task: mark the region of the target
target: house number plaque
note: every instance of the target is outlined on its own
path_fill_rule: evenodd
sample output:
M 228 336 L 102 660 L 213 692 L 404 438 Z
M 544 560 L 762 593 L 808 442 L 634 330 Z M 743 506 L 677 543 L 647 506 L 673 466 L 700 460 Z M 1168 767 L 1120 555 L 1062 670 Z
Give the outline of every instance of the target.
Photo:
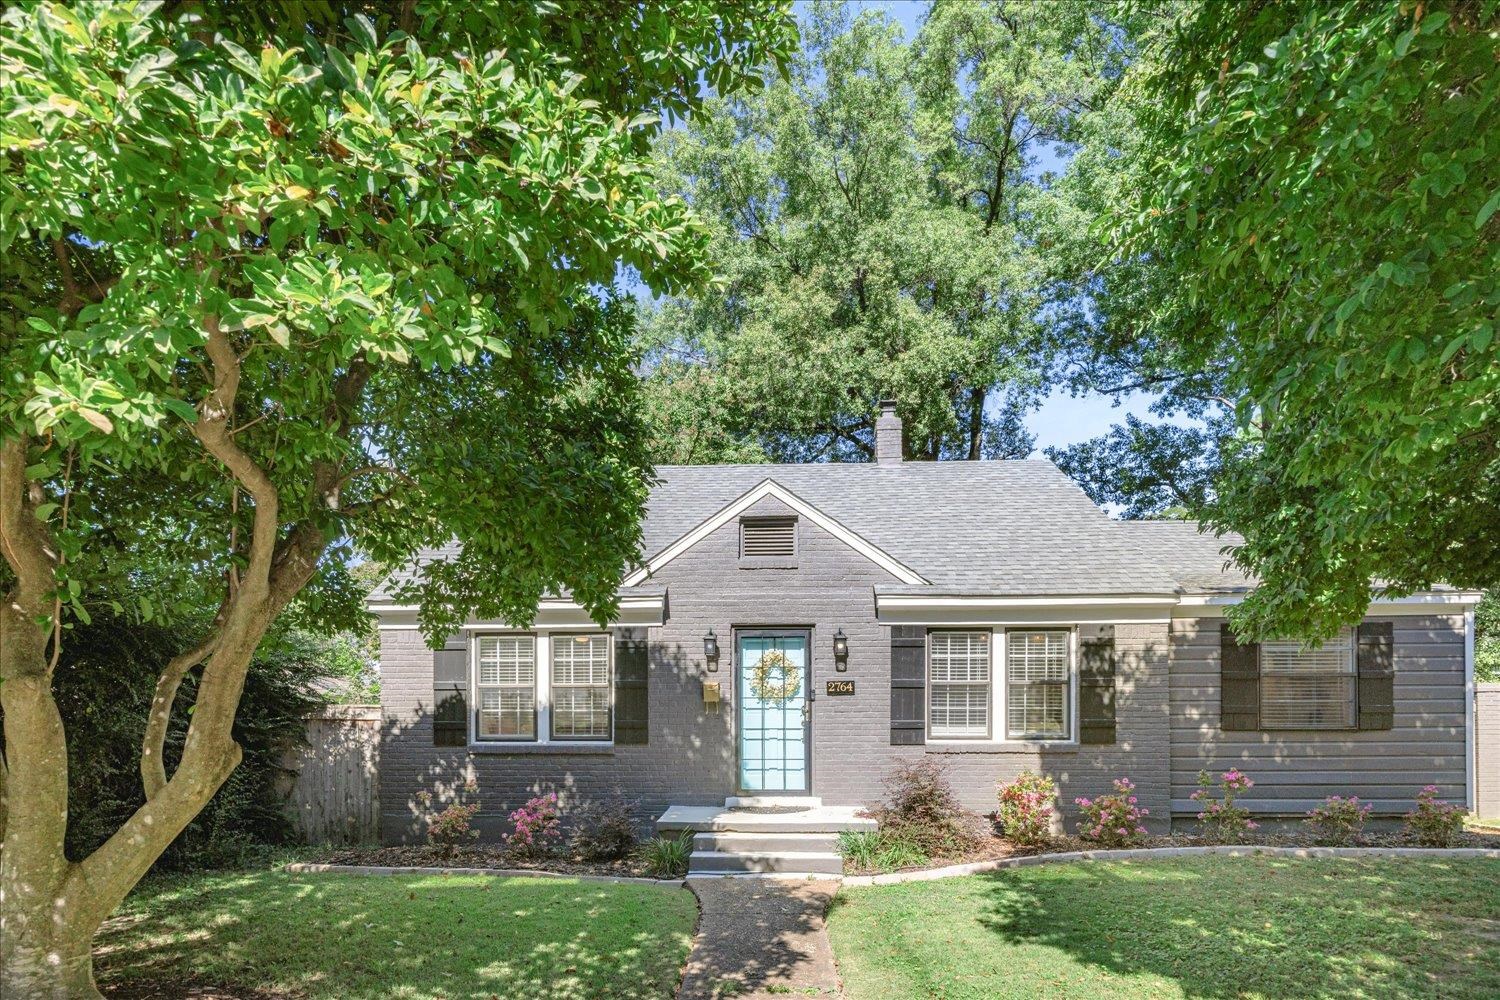
M 827 682 L 826 689 L 827 696 L 846 696 L 855 694 L 855 682 L 852 680 L 833 680 Z

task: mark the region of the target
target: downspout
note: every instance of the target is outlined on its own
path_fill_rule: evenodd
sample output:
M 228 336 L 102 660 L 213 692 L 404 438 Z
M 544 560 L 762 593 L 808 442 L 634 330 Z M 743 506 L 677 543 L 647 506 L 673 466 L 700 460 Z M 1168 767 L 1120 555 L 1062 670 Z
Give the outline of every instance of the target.
M 1465 720 L 1466 809 L 1473 814 L 1477 809 L 1476 774 L 1475 709 L 1476 688 L 1475 671 L 1475 609 L 1471 606 L 1464 613 Z

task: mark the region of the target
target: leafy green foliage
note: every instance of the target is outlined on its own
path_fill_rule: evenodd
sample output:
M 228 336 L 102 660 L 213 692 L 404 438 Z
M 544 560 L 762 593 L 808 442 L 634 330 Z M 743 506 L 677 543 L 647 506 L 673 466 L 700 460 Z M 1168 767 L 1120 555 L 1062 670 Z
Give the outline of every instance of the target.
M 671 297 L 651 319 L 646 342 L 657 457 L 673 461 L 869 459 L 876 402 L 887 395 L 899 400 L 909 458 L 1024 457 L 1033 445 L 1021 419 L 1043 381 L 1047 353 L 1042 312 L 1060 306 L 1049 255 L 1060 229 L 1084 227 L 1077 212 L 1034 167 L 1042 144 L 1072 142 L 1090 105 L 1109 90 L 1118 68 L 1109 26 L 1079 5 L 938 2 L 911 45 L 887 17 L 871 10 L 852 18 L 844 5 L 814 4 L 806 14 L 806 47 L 784 80 L 743 99 L 710 102 L 682 130 L 662 136 L 658 161 L 710 226 L 712 257 L 723 278 L 706 297 Z
M 686 831 L 676 836 L 657 836 L 647 841 L 642 848 L 642 853 L 648 872 L 653 876 L 660 879 L 681 878 L 687 871 L 692 850 L 692 831 Z
M 1376 578 L 1395 596 L 1443 582 L 1466 587 L 1494 586 L 1500 569 L 1500 372 L 1494 310 L 1500 286 L 1499 80 L 1493 62 L 1497 9 L 1488 3 L 1351 0 L 1311 5 L 1201 3 L 1190 8 L 1120 90 L 1133 171 L 1113 239 L 1119 270 L 1105 283 L 1138 318 L 1119 318 L 1098 353 L 1181 400 L 1223 400 L 1233 428 L 1205 437 L 1213 491 L 1196 510 L 1215 528 L 1239 531 L 1246 539 L 1234 558 L 1263 584 L 1232 616 L 1245 634 L 1325 637 L 1364 613 Z M 1163 434 L 1156 462 L 1170 463 L 1182 437 Z M 1143 505 L 1160 503 L 1145 480 Z M 1132 448 L 1114 450 L 1129 470 Z
M 254 506 L 195 438 L 217 378 L 204 354 L 213 330 L 226 336 L 240 380 L 229 422 L 235 443 L 276 488 L 283 534 L 338 539 L 334 563 L 356 546 L 386 563 L 458 537 L 465 555 L 423 589 L 424 624 L 440 633 L 471 612 L 526 620 L 541 593 L 566 586 L 600 617 L 609 613 L 618 572 L 635 557 L 647 471 L 631 355 L 632 312 L 601 291 L 624 261 L 657 293 L 681 293 L 707 277 L 706 235 L 680 199 L 660 195 L 648 153 L 663 113 L 681 114 L 699 102 L 699 80 L 727 89 L 754 84 L 751 68 L 784 60 L 796 33 L 784 4 L 757 0 L 725 13 L 712 4 L 598 4 L 586 20 L 568 5 L 369 4 L 14 6 L 5 13 L 1 54 L 8 168 L 0 185 L 0 246 L 14 275 L 0 324 L 4 419 L 31 436 L 31 478 L 58 499 L 37 509 L 65 557 L 59 584 L 79 616 L 100 584 L 87 544 L 103 534 L 124 551 L 136 515 L 179 527 L 181 566 L 192 567 L 200 606 L 216 604 L 224 573 L 244 564 Z
M 1118 505 L 1124 518 L 1171 517 L 1202 509 L 1212 495 L 1213 443 L 1211 432 L 1196 428 L 1185 428 L 1166 423 L 1151 423 L 1129 414 L 1124 424 L 1116 426 L 1106 435 L 1062 448 L 1049 448 L 1045 452 L 1060 469 L 1076 480 L 1098 505 Z
M 64 645 L 57 673 L 56 696 L 66 727 L 69 764 L 67 854 L 75 860 L 87 856 L 145 801 L 139 771 L 140 744 L 157 678 L 166 662 L 197 637 L 204 623 L 189 620 L 141 622 L 105 612 L 96 615 L 89 625 L 77 624 Z M 158 869 L 235 865 L 268 846 L 291 843 L 295 837 L 284 812 L 286 771 L 282 759 L 305 740 L 305 716 L 320 704 L 313 687 L 324 672 L 320 649 L 301 631 L 288 630 L 269 638 L 258 655 L 246 683 L 233 734 L 245 752 L 242 763 L 197 818 L 159 859 Z M 170 761 L 178 758 L 188 726 L 195 678 L 189 678 L 173 713 L 165 746 Z
M 1483 681 L 1500 681 L 1500 589 L 1487 592 L 1475 610 L 1475 670 L 1477 679 Z

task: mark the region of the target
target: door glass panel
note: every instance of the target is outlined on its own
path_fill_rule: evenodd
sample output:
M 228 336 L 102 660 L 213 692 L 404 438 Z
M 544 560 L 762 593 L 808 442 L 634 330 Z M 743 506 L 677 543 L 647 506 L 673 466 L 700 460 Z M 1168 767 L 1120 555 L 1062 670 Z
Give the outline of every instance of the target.
M 739 640 L 738 661 L 740 790 L 748 792 L 802 792 L 807 790 L 807 720 L 805 711 L 808 692 L 807 641 L 803 634 L 779 636 L 742 636 Z

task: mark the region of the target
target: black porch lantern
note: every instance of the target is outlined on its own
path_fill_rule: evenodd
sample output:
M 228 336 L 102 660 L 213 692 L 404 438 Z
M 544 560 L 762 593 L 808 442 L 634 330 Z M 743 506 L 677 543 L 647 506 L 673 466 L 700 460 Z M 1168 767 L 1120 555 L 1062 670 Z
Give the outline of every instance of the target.
M 708 671 L 715 673 L 718 669 L 719 649 L 717 637 L 711 628 L 704 638 L 704 653 Z
M 848 649 L 848 638 L 840 628 L 833 636 L 833 651 L 835 662 L 835 668 L 838 673 L 847 671 Z

